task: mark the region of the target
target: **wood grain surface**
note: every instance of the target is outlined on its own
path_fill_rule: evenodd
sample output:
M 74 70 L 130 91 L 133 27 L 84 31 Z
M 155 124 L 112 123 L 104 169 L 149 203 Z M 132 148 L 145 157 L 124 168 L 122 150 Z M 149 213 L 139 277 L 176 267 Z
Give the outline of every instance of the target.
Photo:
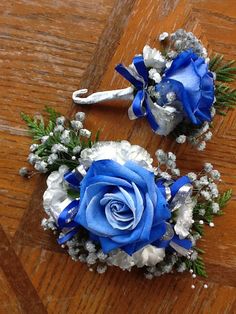
M 217 117 L 214 121 L 214 136 L 204 152 L 197 152 L 186 146 L 179 146 L 169 139 L 154 136 L 145 120 L 129 121 L 127 115 L 127 102 L 116 102 L 88 107 L 72 106 L 71 95 L 74 90 L 84 86 L 91 91 L 122 87 L 128 85 L 113 69 L 119 61 L 129 65 L 133 55 L 140 52 L 146 43 L 158 48 L 157 35 L 163 31 L 173 31 L 180 27 L 195 33 L 211 51 L 223 53 L 227 60 L 236 59 L 236 0 L 66 0 L 2 0 L 0 4 L 0 93 L 1 97 L 0 116 L 0 213 L 1 217 L 0 236 L 1 241 L 0 250 L 0 313 L 92 313 L 220 313 L 236 313 L 236 161 L 236 110 L 230 111 L 225 118 Z M 34 176 L 29 182 L 18 176 L 18 168 L 25 165 L 30 139 L 19 116 L 22 110 L 30 114 L 41 112 L 45 105 L 53 106 L 64 114 L 71 115 L 80 109 L 87 113 L 87 127 L 93 130 L 102 129 L 101 139 L 125 139 L 145 147 L 153 154 L 158 147 L 175 152 L 178 157 L 178 164 L 183 174 L 191 170 L 198 171 L 204 162 L 210 161 L 221 171 L 224 182 L 221 189 L 232 188 L 234 192 L 233 199 L 225 210 L 225 216 L 215 219 L 215 228 L 208 228 L 200 246 L 206 251 L 205 260 L 209 277 L 205 279 L 197 278 L 195 282 L 196 290 L 191 289 L 192 280 L 189 274 L 171 274 L 151 281 L 145 280 L 139 271 L 128 273 L 111 267 L 103 276 L 88 271 L 87 266 L 73 262 L 57 244 L 53 234 L 41 230 L 40 223 L 43 216 L 42 195 L 45 188 L 45 176 Z M 208 290 L 203 288 L 205 281 L 209 286 Z

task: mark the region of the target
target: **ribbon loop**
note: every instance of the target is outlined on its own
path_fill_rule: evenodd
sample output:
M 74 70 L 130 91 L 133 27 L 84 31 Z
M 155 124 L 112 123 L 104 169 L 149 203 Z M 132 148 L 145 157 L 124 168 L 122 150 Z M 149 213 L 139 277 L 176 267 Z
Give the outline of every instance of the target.
M 148 71 L 145 65 L 143 57 L 140 55 L 138 55 L 133 58 L 133 64 L 137 72 L 140 76 L 141 77 L 144 79 L 145 85 L 149 84 L 148 83 Z
M 76 200 L 71 201 L 63 210 L 60 214 L 57 221 L 58 226 L 61 230 L 65 228 L 67 229 L 65 235 L 62 236 L 57 239 L 59 240 L 57 240 L 59 244 L 62 244 L 66 242 L 72 238 L 78 231 L 78 229 L 79 225 L 73 220 L 76 215 L 78 211 L 79 201 L 79 199 L 74 199 Z
M 167 181 L 163 179 L 158 180 L 156 184 L 159 189 L 168 202 L 171 210 L 172 211 L 176 210 L 186 203 L 186 201 L 192 192 L 192 187 L 190 179 L 186 175 L 174 181 Z M 180 239 L 175 233 L 173 227 L 170 223 L 166 223 L 166 231 L 161 240 L 156 243 L 158 247 L 167 248 L 165 247 L 170 247 L 181 255 L 186 256 L 190 254 L 190 249 L 192 246 L 192 242 L 188 239 Z
M 78 231 L 79 224 L 74 221 L 74 217 L 75 217 L 78 211 L 79 205 L 79 199 L 76 199 L 71 201 L 71 199 L 67 198 L 63 203 L 67 204 L 66 206 L 61 212 L 57 220 L 57 224 L 60 229 L 67 229 L 65 234 L 62 236 L 58 238 L 58 244 L 62 244 L 66 242 L 72 238 Z M 80 183 L 85 175 L 86 175 L 86 172 L 82 164 L 75 169 L 73 171 L 69 172 L 64 175 L 64 180 L 74 189 L 78 191 L 80 187 Z
M 133 67 L 125 67 L 124 65 L 120 64 L 115 67 L 116 71 L 132 84 L 138 90 L 135 96 L 131 106 L 129 109 L 129 115 L 130 119 L 136 119 L 142 117 L 146 117 L 153 131 L 156 132 L 159 126 L 151 110 L 150 105 L 152 101 L 149 94 L 147 90 L 148 84 L 148 71 L 145 65 L 143 57 L 140 55 L 133 57 Z
M 85 175 L 86 175 L 86 172 L 83 166 L 81 165 L 80 165 L 72 171 L 68 172 L 64 175 L 64 179 L 73 189 L 78 190 L 80 186 L 80 183 Z
M 73 221 L 73 219 L 78 211 L 79 200 L 77 199 L 75 199 L 66 206 L 63 211 L 59 215 L 57 223 L 60 229 L 73 227 L 77 226 L 77 223 Z

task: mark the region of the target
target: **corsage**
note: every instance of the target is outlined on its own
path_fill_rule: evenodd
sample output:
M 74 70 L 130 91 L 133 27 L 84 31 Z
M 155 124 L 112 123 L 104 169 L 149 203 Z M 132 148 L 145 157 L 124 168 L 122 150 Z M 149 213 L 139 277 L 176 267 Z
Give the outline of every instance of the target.
M 160 149 L 156 151 L 155 162 L 145 149 L 137 145 L 133 145 L 127 141 L 100 141 L 97 134 L 94 138 L 91 132 L 83 126 L 85 114 L 79 111 L 73 120 L 69 121 L 59 115 L 52 108 L 45 108 L 49 114 L 49 121 L 47 126 L 42 117 L 30 118 L 27 114 L 22 114 L 36 142 L 31 145 L 28 160 L 34 167 L 34 172 L 24 167 L 20 169 L 20 174 L 25 177 L 31 177 L 35 172 L 48 173 L 46 190 L 43 197 L 43 206 L 47 216 L 42 220 L 42 225 L 45 230 L 50 229 L 58 234 L 57 243 L 66 249 L 73 260 L 86 263 L 90 269 L 102 273 L 110 266 L 115 266 L 128 271 L 134 268 L 139 268 L 143 269 L 145 276 L 150 279 L 175 270 L 179 272 L 190 271 L 194 278 L 198 275 L 206 276 L 202 254 L 202 250 L 197 246 L 197 242 L 203 235 L 204 224 L 214 228 L 213 217 L 222 214 L 222 208 L 230 198 L 231 190 L 219 195 L 217 184 L 220 180 L 220 173 L 211 164 L 207 163 L 199 174 L 191 173 L 181 176 L 180 171 L 176 166 L 176 156 L 170 152 L 166 153 Z

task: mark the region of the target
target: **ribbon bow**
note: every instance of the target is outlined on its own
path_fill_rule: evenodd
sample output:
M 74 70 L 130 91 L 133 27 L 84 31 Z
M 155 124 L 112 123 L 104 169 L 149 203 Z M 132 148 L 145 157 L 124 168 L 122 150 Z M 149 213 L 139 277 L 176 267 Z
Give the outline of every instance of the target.
M 163 195 L 167 200 L 169 204 L 171 211 L 174 211 L 181 207 L 185 202 L 187 198 L 191 195 L 192 191 L 192 187 L 190 179 L 186 176 L 183 176 L 170 185 L 166 184 L 168 183 L 165 179 L 158 180 L 157 185 Z M 188 250 L 190 250 L 192 246 L 192 242 L 188 239 L 180 239 L 175 233 L 171 224 L 167 222 L 167 228 L 166 232 L 160 241 L 155 244 L 159 247 L 165 248 L 169 246 L 180 254 L 186 256 L 192 252 Z
M 63 209 L 60 214 L 57 220 L 57 224 L 60 229 L 66 229 L 66 233 L 61 236 L 57 240 L 59 244 L 63 244 L 69 240 L 78 232 L 79 226 L 74 220 L 79 208 L 79 199 L 72 200 L 68 197 L 62 204 Z M 86 174 L 86 172 L 82 165 L 81 165 L 72 171 L 68 172 L 64 175 L 64 179 L 73 189 L 78 190 L 81 182 L 83 178 Z M 66 207 L 64 207 L 64 204 L 66 204 Z
M 115 70 L 133 85 L 137 90 L 137 92 L 135 96 L 131 106 L 129 109 L 129 115 L 130 119 L 135 119 L 146 116 L 149 123 L 153 131 L 156 132 L 159 127 L 156 121 L 154 116 L 151 111 L 150 104 L 152 101 L 149 94 L 147 90 L 148 84 L 148 71 L 145 65 L 144 60 L 142 56 L 134 56 L 133 61 L 134 69 L 130 67 L 126 67 L 122 64 L 118 64 L 115 68 Z

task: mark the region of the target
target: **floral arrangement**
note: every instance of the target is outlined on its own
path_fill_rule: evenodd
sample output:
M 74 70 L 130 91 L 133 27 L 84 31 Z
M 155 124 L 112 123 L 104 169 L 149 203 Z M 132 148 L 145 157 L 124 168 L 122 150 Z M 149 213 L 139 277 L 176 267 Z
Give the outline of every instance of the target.
M 83 94 L 88 93 L 87 89 L 78 90 L 74 92 L 72 97 L 74 102 L 78 104 L 88 104 L 115 99 L 125 99 L 132 100 L 132 104 L 128 111 L 129 119 L 134 119 L 146 117 L 153 131 L 157 134 L 166 136 L 172 134 L 175 138 L 177 143 L 181 144 L 187 141 L 199 150 L 204 150 L 206 146 L 206 142 L 210 140 L 212 136 L 211 127 L 213 127 L 212 120 L 216 112 L 225 116 L 225 109 L 234 107 L 236 98 L 236 91 L 230 88 L 227 84 L 235 80 L 235 75 L 236 68 L 233 67 L 234 61 L 227 62 L 223 62 L 223 56 L 219 55 L 209 58 L 206 48 L 202 45 L 201 41 L 190 32 L 181 29 L 169 35 L 166 31 L 160 35 L 159 40 L 162 45 L 162 52 L 147 45 L 144 47 L 141 55 L 136 55 L 133 59 L 132 64 L 127 67 L 121 64 L 116 66 L 116 71 L 126 79 L 132 86 L 124 89 L 94 93 L 86 98 L 79 97 Z
M 222 210 L 231 196 L 231 190 L 219 195 L 217 184 L 220 180 L 220 174 L 210 163 L 206 163 L 203 170 L 199 174 L 191 173 L 181 176 L 180 171 L 176 166 L 176 156 L 170 152 L 166 153 L 160 149 L 156 151 L 156 163 L 145 149 L 137 145 L 133 145 L 127 141 L 99 141 L 98 134 L 93 138 L 92 133 L 83 126 L 85 116 L 84 112 L 78 112 L 73 120 L 69 121 L 50 108 L 45 108 L 49 115 L 49 122 L 46 124 L 42 116 L 32 118 L 22 112 L 22 117 L 26 122 L 35 141 L 30 147 L 29 162 L 34 166 L 35 170 L 30 170 L 24 167 L 19 170 L 20 175 L 29 178 L 37 172 L 48 173 L 46 190 L 43 197 L 43 206 L 48 218 L 42 220 L 42 225 L 45 230 L 51 229 L 58 234 L 58 243 L 66 249 L 73 260 L 87 263 L 90 270 L 95 270 L 99 273 L 104 273 L 108 266 L 116 266 L 129 271 L 134 268 L 142 268 L 146 277 L 150 279 L 175 270 L 179 272 L 188 271 L 192 273 L 193 279 L 197 275 L 206 276 L 206 272 L 201 254 L 204 252 L 197 246 L 197 242 L 204 234 L 204 224 L 214 228 L 213 217 L 222 214 Z

